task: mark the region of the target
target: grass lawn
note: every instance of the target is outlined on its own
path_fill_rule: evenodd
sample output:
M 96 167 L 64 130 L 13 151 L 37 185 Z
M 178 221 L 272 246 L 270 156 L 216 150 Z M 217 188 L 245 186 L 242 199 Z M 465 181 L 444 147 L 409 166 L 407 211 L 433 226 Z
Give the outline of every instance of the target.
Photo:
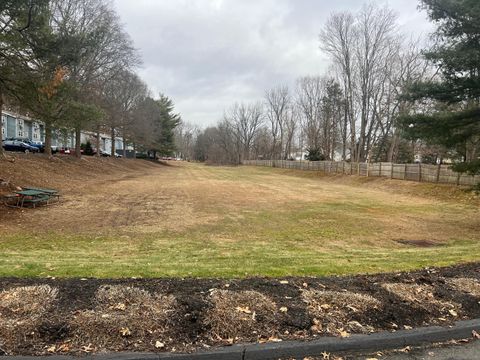
M 173 166 L 163 166 L 127 173 L 110 181 L 108 177 L 87 181 L 83 186 L 65 191 L 63 202 L 51 207 L 14 212 L 3 218 L 0 228 L 0 276 L 111 277 L 222 277 L 344 274 L 407 270 L 428 266 L 447 265 L 480 259 L 480 217 L 476 200 L 460 202 L 441 196 L 428 195 L 428 185 L 381 180 L 364 183 L 353 178 L 321 177 L 295 171 L 255 167 L 209 167 L 197 164 L 177 163 Z

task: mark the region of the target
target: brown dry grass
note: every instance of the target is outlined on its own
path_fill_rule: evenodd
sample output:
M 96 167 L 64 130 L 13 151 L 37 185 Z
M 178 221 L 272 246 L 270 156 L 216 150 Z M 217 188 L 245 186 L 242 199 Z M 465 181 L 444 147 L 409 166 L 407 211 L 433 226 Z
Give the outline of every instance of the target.
M 313 331 L 335 334 L 342 334 L 342 331 L 358 333 L 368 333 L 374 330 L 371 326 L 366 326 L 354 319 L 360 319 L 366 312 L 379 309 L 381 306 L 381 302 L 372 296 L 364 294 L 351 292 L 304 290 L 302 296 L 310 313 L 314 318 L 315 325 L 312 328 Z
M 279 310 L 274 302 L 268 297 L 256 291 L 242 291 L 214 290 L 210 295 L 211 308 L 207 311 L 204 321 L 206 327 L 209 328 L 210 337 L 215 341 L 222 340 L 229 342 L 244 341 L 256 341 L 261 338 L 266 339 L 275 336 L 278 325 L 278 318 Z
M 58 290 L 47 285 L 39 285 L 37 286 L 17 287 L 0 292 L 0 348 L 10 349 L 13 351 L 24 342 L 26 338 L 35 339 L 38 335 L 38 329 L 48 316 L 45 315 L 52 309 L 57 299 Z
M 480 283 L 477 279 L 469 278 L 455 278 L 453 279 L 449 279 L 448 278 L 447 283 L 451 285 L 457 290 L 465 292 L 471 295 L 476 297 L 480 297 Z
M 139 288 L 122 286 L 102 286 L 96 293 L 96 305 L 94 309 L 76 312 L 70 322 L 73 340 L 72 345 L 77 348 L 94 346 L 93 350 L 98 348 L 113 351 L 129 343 L 134 344 L 139 341 L 148 342 L 143 346 L 149 346 L 153 351 L 157 342 L 165 344 L 170 342 L 169 333 L 177 318 L 177 306 L 176 299 L 172 296 L 165 296 L 157 294 L 152 294 Z
M 449 302 L 436 298 L 434 294 L 434 290 L 433 286 L 424 284 L 423 285 L 417 284 L 393 283 L 387 283 L 380 285 L 386 290 L 394 294 L 406 302 L 430 312 L 436 312 L 444 317 L 456 318 L 461 310 L 461 305 L 453 302 Z
M 6 177 L 16 185 L 59 188 L 62 193 L 61 201 L 51 206 L 21 211 L 0 207 L 0 274 L 17 276 L 69 276 L 88 277 L 149 276 L 180 276 L 311 275 L 404 270 L 433 265 L 445 265 L 478 259 L 477 241 L 480 224 L 477 207 L 427 195 L 417 189 L 408 195 L 397 191 L 398 183 L 392 183 L 389 190 L 335 177 L 301 177 L 296 172 L 256 167 L 212 167 L 176 161 L 170 167 L 139 160 L 85 158 L 81 160 L 65 157 L 54 160 L 33 156 L 18 159 L 14 164 L 0 160 L 0 178 Z M 397 240 L 431 242 L 438 246 L 420 250 L 409 244 L 399 244 Z

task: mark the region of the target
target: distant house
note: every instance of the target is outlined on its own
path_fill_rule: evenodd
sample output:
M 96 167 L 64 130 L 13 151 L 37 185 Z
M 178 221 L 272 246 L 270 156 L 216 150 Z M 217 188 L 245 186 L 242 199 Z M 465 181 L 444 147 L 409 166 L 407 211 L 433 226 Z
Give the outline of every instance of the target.
M 22 115 L 9 111 L 2 111 L 1 122 L 2 120 L 2 130 L 1 139 L 12 138 L 18 138 L 29 139 L 33 141 L 45 142 L 45 133 L 44 124 L 40 121 L 32 119 L 27 116 Z M 54 130 L 52 134 L 52 145 L 61 148 L 75 148 L 75 135 L 73 131 Z M 100 149 L 107 152 L 111 152 L 112 145 L 110 136 L 106 134 L 100 133 Z M 89 140 L 95 147 L 96 139 L 96 133 L 93 132 L 83 131 L 81 135 L 81 142 L 85 143 Z M 115 148 L 118 153 L 123 152 L 123 137 L 116 137 L 115 142 Z M 128 146 L 126 150 L 132 150 Z

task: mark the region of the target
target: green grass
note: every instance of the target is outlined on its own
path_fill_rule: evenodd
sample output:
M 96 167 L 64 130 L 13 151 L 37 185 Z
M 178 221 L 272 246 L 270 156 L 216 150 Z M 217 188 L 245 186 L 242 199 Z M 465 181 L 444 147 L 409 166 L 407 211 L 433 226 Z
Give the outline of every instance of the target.
M 321 275 L 364 273 L 410 270 L 428 266 L 444 266 L 462 262 L 478 261 L 480 254 L 478 243 L 478 218 L 472 218 L 477 210 L 470 205 L 422 200 L 405 195 L 392 200 L 391 194 L 382 190 L 372 191 L 360 186 L 331 184 L 328 180 L 298 178 L 273 169 L 187 167 L 190 174 L 198 172 L 198 182 L 180 184 L 183 190 L 191 186 L 193 196 L 187 197 L 197 212 L 215 215 L 215 219 L 183 228 L 159 229 L 147 232 L 136 231 L 135 225 L 117 229 L 103 229 L 99 231 L 72 232 L 67 229 L 34 230 L 0 234 L 0 276 L 31 277 L 218 277 Z M 257 202 L 243 203 L 228 199 L 225 194 L 219 193 L 218 202 L 203 198 L 204 194 L 194 191 L 205 179 L 219 181 L 230 191 L 251 191 L 260 187 L 277 186 L 272 190 L 263 190 L 262 196 L 270 196 L 270 201 L 261 202 L 260 194 Z M 392 240 L 401 238 L 439 240 L 439 246 L 424 248 L 402 245 Z M 288 200 L 274 196 L 280 191 L 293 188 L 298 189 L 298 199 L 290 193 Z M 178 168 L 179 174 L 169 175 L 181 177 L 184 169 Z
M 223 244 L 206 239 L 192 239 L 150 236 L 135 242 L 125 239 L 101 237 L 93 240 L 89 238 L 75 236 L 67 237 L 51 234 L 43 237 L 19 236 L 7 239 L 10 245 L 8 249 L 2 246 L 0 260 L 0 275 L 5 276 L 27 276 L 92 277 L 238 277 L 258 275 L 263 276 L 314 275 L 366 273 L 417 269 L 426 266 L 443 266 L 466 261 L 477 261 L 480 257 L 480 247 L 464 242 L 451 242 L 438 247 L 417 249 L 407 248 L 392 249 L 364 246 L 358 249 L 338 246 L 325 249 L 306 246 L 305 241 L 287 240 L 277 240 L 273 247 L 271 242 L 250 240 Z M 31 243 L 38 244 L 34 249 Z
M 132 233 L 112 236 L 68 235 L 53 232 L 45 234 L 20 234 L 4 237 L 0 243 L 0 276 L 108 277 L 226 277 L 352 274 L 418 269 L 427 266 L 444 266 L 461 262 L 474 261 L 480 259 L 480 247 L 472 240 L 453 239 L 438 246 L 426 248 L 414 248 L 389 241 L 379 242 L 375 236 L 383 229 L 358 220 L 365 213 L 360 209 L 357 216 L 343 217 L 339 227 L 337 217 L 345 213 L 345 208 L 336 204 L 331 207 L 325 205 L 292 211 L 266 211 L 248 214 L 239 219 L 225 219 L 210 225 L 204 225 L 183 231 L 169 231 L 139 235 Z

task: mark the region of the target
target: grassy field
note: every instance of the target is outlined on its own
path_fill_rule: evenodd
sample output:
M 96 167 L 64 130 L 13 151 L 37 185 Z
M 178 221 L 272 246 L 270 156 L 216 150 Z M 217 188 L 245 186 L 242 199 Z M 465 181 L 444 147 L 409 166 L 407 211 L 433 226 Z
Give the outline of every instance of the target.
M 121 175 L 107 174 L 83 181 L 81 187 L 63 185 L 65 197 L 59 204 L 41 209 L 9 212 L 0 218 L 0 276 L 113 277 L 237 277 L 258 275 L 271 276 L 342 274 L 406 270 L 435 265 L 446 265 L 480 259 L 480 218 L 477 201 L 453 201 L 446 193 L 458 190 L 433 191 L 428 185 L 379 180 L 365 183 L 353 178 L 321 177 L 308 173 L 259 167 L 209 167 L 197 164 L 176 163 L 172 166 L 148 166 L 143 170 L 138 167 Z

